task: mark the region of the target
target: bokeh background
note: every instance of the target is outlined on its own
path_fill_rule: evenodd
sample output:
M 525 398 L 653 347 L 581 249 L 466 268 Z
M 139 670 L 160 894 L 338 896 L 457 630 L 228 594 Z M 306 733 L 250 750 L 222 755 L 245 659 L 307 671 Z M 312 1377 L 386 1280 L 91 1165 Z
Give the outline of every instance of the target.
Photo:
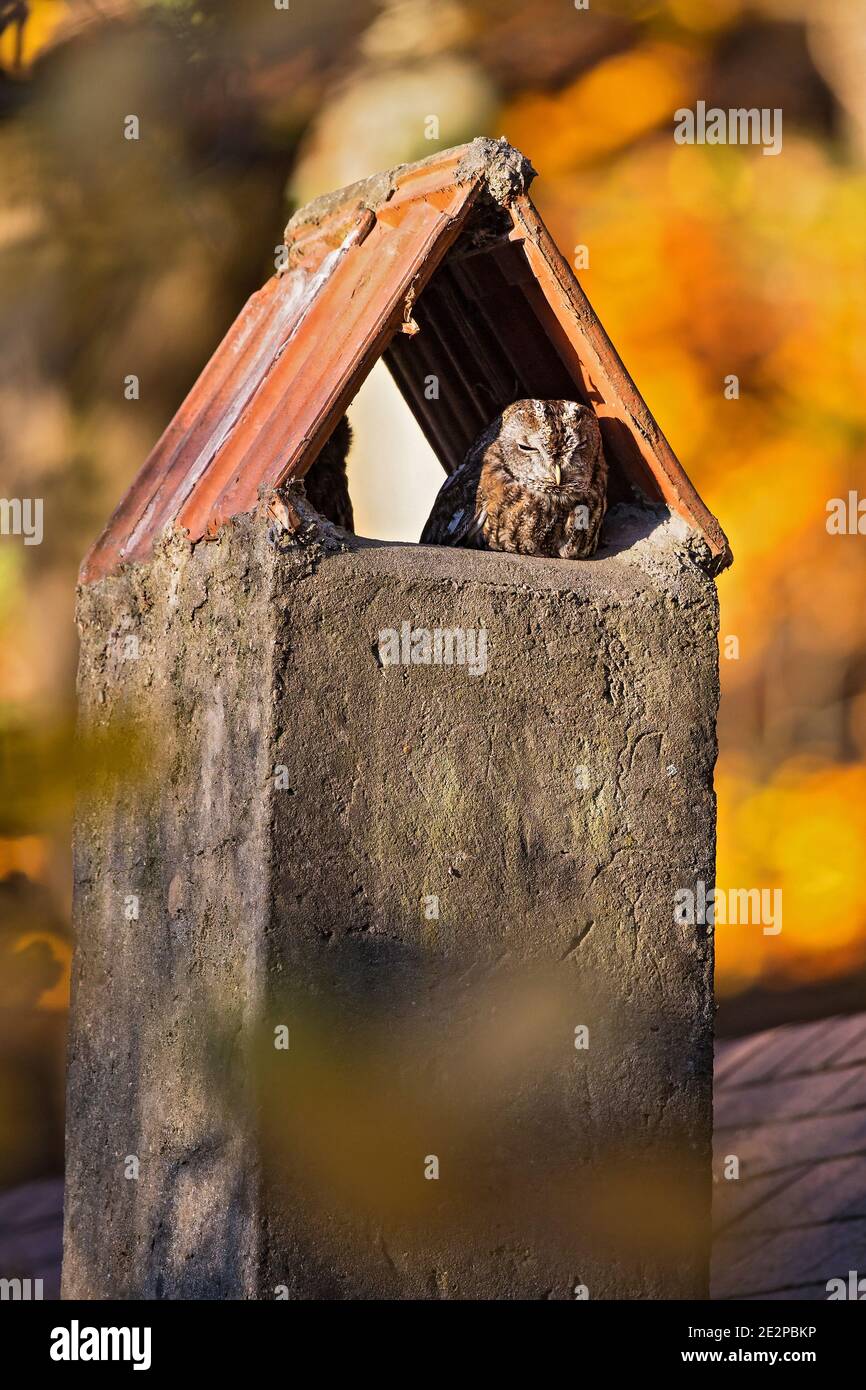
M 679 458 L 730 536 L 737 563 L 720 579 L 723 694 L 719 767 L 719 886 L 783 888 L 783 933 L 766 937 L 756 925 L 717 930 L 719 1029 L 732 1032 L 864 1006 L 866 990 L 866 536 L 827 534 L 827 502 L 866 484 L 866 81 L 866 17 L 860 0 L 592 0 L 586 11 L 565 0 L 342 0 L 211 0 L 0 0 L 0 496 L 44 498 L 45 538 L 39 547 L 0 537 L 0 1187 L 61 1170 L 62 1072 L 70 954 L 70 840 L 74 779 L 102 754 L 72 745 L 75 665 L 74 586 L 79 561 L 246 297 L 269 275 L 287 213 L 314 194 L 481 134 L 508 136 L 540 171 L 532 195 L 565 254 L 587 247 L 583 285 Z M 383 369 L 376 369 L 353 406 L 352 486 L 359 532 L 415 540 L 442 475 Z M 673 111 L 703 98 L 709 105 L 783 108 L 784 152 L 771 159 L 754 147 L 679 147 L 673 141 Z M 122 138 L 127 115 L 140 118 L 140 140 Z M 124 377 L 139 376 L 140 399 L 125 399 Z M 739 377 L 740 399 L 726 399 L 725 378 Z

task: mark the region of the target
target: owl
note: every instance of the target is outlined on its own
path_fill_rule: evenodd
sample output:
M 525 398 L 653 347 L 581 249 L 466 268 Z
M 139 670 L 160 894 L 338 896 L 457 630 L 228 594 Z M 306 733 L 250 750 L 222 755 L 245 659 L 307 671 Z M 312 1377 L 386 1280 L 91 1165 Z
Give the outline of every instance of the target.
M 587 406 L 566 400 L 545 401 L 525 398 L 509 405 L 473 443 L 464 460 L 441 488 L 421 536 L 421 542 L 574 559 L 587 558 L 595 552 L 606 504 L 607 467 L 596 415 Z
M 348 488 L 346 462 L 351 443 L 351 429 L 348 419 L 344 414 L 303 480 L 307 499 L 319 514 L 345 530 L 352 531 L 354 527 L 353 510 Z

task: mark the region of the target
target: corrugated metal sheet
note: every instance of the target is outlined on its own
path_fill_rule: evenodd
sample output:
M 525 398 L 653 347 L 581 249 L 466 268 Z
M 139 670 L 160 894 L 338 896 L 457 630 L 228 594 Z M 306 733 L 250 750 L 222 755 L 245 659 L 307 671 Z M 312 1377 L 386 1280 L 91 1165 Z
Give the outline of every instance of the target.
M 349 190 L 291 236 L 287 271 L 269 281 L 245 306 L 151 454 L 82 567 L 82 581 L 91 582 L 127 561 L 146 557 L 166 525 L 184 527 L 194 541 L 214 533 L 230 516 L 255 508 L 259 491 L 303 475 L 381 354 L 446 470 L 454 469 L 477 434 L 504 405 L 521 396 L 576 397 L 593 404 L 599 416 L 611 470 L 612 501 L 636 485 L 650 498 L 662 498 L 704 535 L 720 566 L 730 560 L 726 539 L 677 462 L 526 194 L 503 201 L 495 236 L 490 234 L 492 191 L 484 186 L 484 168 L 466 177 L 463 148 L 400 171 L 372 208 L 365 204 L 365 184 Z M 399 331 L 410 312 L 421 331 L 408 337 Z M 439 378 L 438 396 L 432 400 L 424 386 L 432 374 Z
M 459 465 L 471 443 L 497 413 L 517 397 L 582 399 L 599 408 L 601 401 L 573 352 L 568 351 L 557 321 L 530 268 L 522 241 L 506 242 L 485 252 L 450 256 L 431 281 L 414 314 L 421 330 L 416 337 L 395 337 L 384 358 L 428 440 L 449 472 Z M 630 497 L 620 457 L 622 450 L 607 421 L 601 420 L 610 466 L 609 501 Z M 662 497 L 651 470 L 642 469 L 638 479 L 634 466 L 631 472 L 649 498 Z M 426 397 L 426 383 L 432 375 L 438 380 L 439 398 L 432 406 Z

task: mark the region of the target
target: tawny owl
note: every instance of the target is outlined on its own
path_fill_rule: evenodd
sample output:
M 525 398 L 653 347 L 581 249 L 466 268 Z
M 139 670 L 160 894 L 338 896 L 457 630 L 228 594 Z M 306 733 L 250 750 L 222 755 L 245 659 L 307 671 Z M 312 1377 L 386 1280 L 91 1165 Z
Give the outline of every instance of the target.
M 351 429 L 348 419 L 344 414 L 303 480 L 307 498 L 313 507 L 324 517 L 345 530 L 352 531 L 354 526 L 353 510 L 348 488 L 346 462 L 351 443 Z
M 591 556 L 596 550 L 606 502 L 607 469 L 597 420 L 592 409 L 572 401 L 546 401 L 527 399 L 510 404 L 474 442 L 464 460 L 442 486 L 423 531 L 420 542 L 576 559 Z

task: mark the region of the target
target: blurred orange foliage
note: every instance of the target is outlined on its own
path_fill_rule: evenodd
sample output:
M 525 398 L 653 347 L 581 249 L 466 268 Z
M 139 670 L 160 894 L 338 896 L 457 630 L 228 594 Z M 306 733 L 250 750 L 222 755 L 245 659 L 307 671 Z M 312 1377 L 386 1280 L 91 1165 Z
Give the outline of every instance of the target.
M 841 131 L 856 106 L 841 63 L 833 90 L 833 15 L 799 0 L 629 0 L 580 12 L 556 2 L 433 0 L 417 5 L 292 7 L 292 30 L 244 5 L 108 0 L 98 7 L 69 0 L 31 0 L 16 90 L 36 73 L 30 110 L 12 113 L 0 131 L 7 178 L 0 223 L 8 270 L 3 284 L 20 376 L 0 392 L 17 474 L 45 493 L 62 522 L 40 554 L 0 548 L 0 716 L 13 727 L 25 707 L 47 726 L 70 715 L 74 653 L 72 597 L 76 561 L 246 294 L 269 270 L 259 215 L 276 237 L 283 218 L 261 210 L 270 193 L 277 207 L 292 160 L 353 157 L 368 174 L 379 166 L 380 112 L 411 126 L 402 158 L 416 157 L 426 140 L 406 94 L 426 87 L 434 56 L 461 79 L 432 83 L 443 131 L 478 133 L 468 91 L 502 103 L 491 129 L 524 149 L 540 172 L 533 195 L 564 252 L 586 245 L 590 261 L 579 277 L 672 445 L 731 538 L 737 563 L 720 581 L 723 697 L 720 723 L 718 880 L 721 887 L 779 887 L 784 891 L 784 930 L 776 937 L 750 926 L 718 928 L 719 992 L 816 980 L 866 966 L 866 887 L 858 875 L 866 812 L 866 545 L 862 537 L 828 535 L 825 505 L 859 485 L 866 461 L 866 172 L 856 144 L 844 145 Z M 755 147 L 676 146 L 672 112 L 720 89 L 740 68 L 776 86 L 786 104 L 783 153 L 768 159 Z M 0 844 L 0 878 L 17 871 L 56 887 L 66 874 L 71 759 L 61 747 Z M 133 92 L 155 133 L 123 167 L 103 130 L 127 110 Z M 63 28 L 97 21 L 100 13 L 127 17 L 106 41 L 63 46 Z M 121 397 L 117 361 L 130 348 L 148 389 L 132 411 Z M 11 26 L 0 38 L 0 67 L 9 70 L 15 43 Z M 53 55 L 43 85 L 32 59 L 48 46 Z M 772 74 L 763 61 L 768 45 L 781 56 Z M 740 382 L 737 400 L 724 394 L 731 376 Z
M 736 563 L 720 580 L 723 700 L 720 719 L 718 884 L 722 887 L 782 887 L 785 923 L 779 936 L 764 935 L 760 926 L 717 927 L 717 984 L 723 996 L 761 983 L 773 987 L 819 980 L 866 965 L 866 882 L 858 872 L 866 847 L 866 698 L 851 687 L 866 661 L 866 546 L 862 537 L 827 534 L 827 503 L 863 479 L 866 459 L 866 278 L 863 273 L 866 182 L 863 171 L 806 134 L 786 130 L 783 158 L 767 158 L 753 147 L 676 146 L 669 129 L 634 138 L 656 124 L 660 91 L 669 107 L 693 103 L 701 89 L 683 90 L 687 67 L 672 49 L 650 42 L 637 52 L 601 64 L 554 97 L 520 97 L 506 110 L 503 129 L 543 170 L 534 194 L 563 249 L 586 245 L 590 261 L 579 277 L 671 443 L 730 536 Z M 727 399 L 724 386 L 732 374 L 739 379 L 739 398 Z

